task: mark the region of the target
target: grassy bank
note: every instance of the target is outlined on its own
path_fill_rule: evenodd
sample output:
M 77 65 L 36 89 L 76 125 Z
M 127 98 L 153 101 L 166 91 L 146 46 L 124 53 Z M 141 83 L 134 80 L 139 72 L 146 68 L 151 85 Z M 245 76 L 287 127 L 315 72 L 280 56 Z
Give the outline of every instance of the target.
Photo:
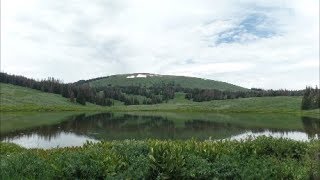
M 1 105 L 0 110 L 1 112 L 32 111 L 120 111 L 124 112 L 141 111 L 178 112 L 212 112 L 231 113 L 246 112 L 269 113 L 293 113 L 299 115 L 301 114 L 311 116 L 319 117 L 319 109 L 311 111 L 300 111 L 301 97 L 264 97 L 246 98 L 223 100 L 217 100 L 206 102 L 193 102 L 184 98 L 184 93 L 176 93 L 175 98 L 167 103 L 152 105 L 137 105 L 125 106 L 121 103 L 116 103 L 115 106 L 109 107 L 104 107 L 88 103 L 84 106 L 76 103 L 72 103 L 67 99 L 55 94 L 47 93 L 31 89 L 13 85 L 0 83 L 1 87 L 1 94 L 0 99 Z
M 210 142 L 212 141 L 203 142 L 191 140 L 187 141 L 161 141 L 157 140 L 139 141 L 120 141 L 104 142 L 96 144 L 87 144 L 81 147 L 53 149 L 49 150 L 31 149 L 25 149 L 15 145 L 6 143 L 1 143 L 0 155 L 1 157 L 1 179 L 16 178 L 20 179 L 31 178 L 49 179 L 54 178 L 75 178 L 86 179 L 90 178 L 123 179 L 128 178 L 137 179 L 141 178 L 152 179 L 206 179 L 210 178 L 229 179 L 300 179 L 319 178 L 320 169 L 320 164 L 316 159 L 320 152 L 320 141 L 304 142 L 298 142 L 282 139 L 274 139 L 265 137 L 261 137 L 255 140 L 249 140 L 245 142 L 228 141 Z

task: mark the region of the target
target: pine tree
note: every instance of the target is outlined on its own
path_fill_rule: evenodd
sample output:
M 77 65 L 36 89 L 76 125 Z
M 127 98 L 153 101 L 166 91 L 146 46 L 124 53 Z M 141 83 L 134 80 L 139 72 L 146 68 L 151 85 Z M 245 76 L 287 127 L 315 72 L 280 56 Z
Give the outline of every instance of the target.
M 142 104 L 146 105 L 147 103 L 147 99 L 145 98 L 144 97 L 143 102 Z
M 306 87 L 305 92 L 303 96 L 301 107 L 302 110 L 307 110 L 312 108 L 312 102 L 311 91 L 311 87 Z
M 70 89 L 69 85 L 63 85 L 61 94 L 62 94 L 63 97 L 69 98 L 70 96 Z
M 77 95 L 76 101 L 80 104 L 85 105 L 86 103 L 85 95 L 84 94 L 80 88 L 79 91 Z
M 139 105 L 140 104 L 138 99 L 136 98 L 133 99 L 133 104 L 135 105 Z
M 112 103 L 111 99 L 107 98 L 105 102 L 105 105 L 108 106 L 112 106 L 113 105 L 113 101 Z
M 315 92 L 315 96 L 314 99 L 315 103 L 314 108 L 317 109 L 315 108 L 320 108 L 320 89 L 316 86 Z
M 75 97 L 73 91 L 70 91 L 70 102 L 74 103 L 75 101 Z

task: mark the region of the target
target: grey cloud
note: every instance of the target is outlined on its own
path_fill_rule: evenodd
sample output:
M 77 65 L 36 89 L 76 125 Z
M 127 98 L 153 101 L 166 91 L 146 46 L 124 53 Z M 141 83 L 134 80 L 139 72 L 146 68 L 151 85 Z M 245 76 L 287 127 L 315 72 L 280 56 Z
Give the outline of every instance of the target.
M 10 0 L 2 4 L 7 8 L 12 7 L 2 17 L 1 27 L 5 27 L 2 33 L 2 42 L 7 45 L 1 47 L 2 55 L 1 70 L 19 74 L 42 78 L 49 76 L 55 76 L 68 82 L 111 74 L 136 72 L 173 73 L 180 75 L 189 75 L 215 79 L 249 87 L 254 84 L 266 88 L 279 88 L 281 80 L 289 83 L 284 85 L 291 88 L 303 88 L 302 84 L 315 83 L 315 78 L 306 78 L 317 73 L 316 69 L 305 66 L 298 67 L 304 62 L 311 62 L 318 61 L 319 45 L 315 40 L 319 38 L 318 15 L 319 9 L 311 9 L 318 6 L 317 2 L 309 2 L 311 6 L 303 7 L 307 4 L 300 1 L 293 1 L 289 3 L 280 3 L 276 0 L 268 1 L 213 1 L 209 0 L 199 1 L 172 1 L 168 0 L 158 1 L 96 0 L 88 1 L 55 1 L 51 0 L 35 1 Z M 248 43 L 236 43 L 236 35 L 242 36 L 250 34 L 259 40 Z M 219 35 L 227 35 L 233 43 L 213 43 L 219 41 Z M 301 82 L 296 82 L 289 77 L 293 68 L 301 78 Z M 77 67 L 77 71 L 70 71 L 70 67 Z M 274 78 L 274 84 L 271 83 L 270 77 Z M 217 64 L 219 69 L 214 69 Z M 237 71 L 237 67 L 243 68 Z

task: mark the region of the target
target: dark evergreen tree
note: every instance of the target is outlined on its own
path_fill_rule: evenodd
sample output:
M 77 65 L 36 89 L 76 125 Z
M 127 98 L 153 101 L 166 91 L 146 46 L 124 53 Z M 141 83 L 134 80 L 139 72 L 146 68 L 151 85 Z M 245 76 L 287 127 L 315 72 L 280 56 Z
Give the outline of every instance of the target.
M 189 99 L 188 100 L 192 99 L 192 93 L 186 93 L 185 95 L 185 99 Z
M 86 103 L 85 95 L 82 89 L 79 89 L 77 96 L 76 101 L 77 102 L 80 104 L 85 105 Z
M 320 108 L 320 90 L 317 86 L 316 88 L 315 102 L 316 104 L 315 108 Z
M 70 91 L 70 102 L 74 103 L 75 101 L 75 96 L 73 92 L 74 91 Z
M 133 98 L 133 104 L 135 105 L 139 105 L 140 104 L 138 99 L 137 98 Z
M 315 109 L 319 108 L 318 101 L 319 91 L 317 85 L 315 89 L 312 88 L 311 95 L 311 100 L 312 102 L 311 109 Z
M 311 87 L 306 87 L 305 92 L 302 99 L 301 109 L 303 110 L 307 110 L 312 108 L 312 100 Z
M 69 85 L 63 85 L 62 88 L 62 92 L 61 93 L 63 97 L 68 98 L 70 97 L 70 93 L 71 89 L 70 89 Z
M 144 97 L 142 104 L 146 105 L 147 103 L 147 99 L 145 98 Z
M 108 106 L 112 106 L 113 104 L 112 100 L 108 98 L 106 99 L 105 100 L 105 105 Z

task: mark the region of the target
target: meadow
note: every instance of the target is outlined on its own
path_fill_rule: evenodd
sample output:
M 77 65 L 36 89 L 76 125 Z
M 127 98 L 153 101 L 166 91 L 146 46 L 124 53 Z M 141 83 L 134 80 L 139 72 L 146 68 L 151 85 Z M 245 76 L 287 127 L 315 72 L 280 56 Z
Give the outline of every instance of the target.
M 101 111 L 126 112 L 141 111 L 164 112 L 198 112 L 243 113 L 289 113 L 308 116 L 319 117 L 320 111 L 319 109 L 306 111 L 300 111 L 302 97 L 281 96 L 275 97 L 261 97 L 245 98 L 222 100 L 217 100 L 205 102 L 194 102 L 184 98 L 185 93 L 176 93 L 175 98 L 165 103 L 150 105 L 134 105 L 126 106 L 122 103 L 118 101 L 114 101 L 116 105 L 109 107 L 104 107 L 89 103 L 84 106 L 77 103 L 72 103 L 68 99 L 56 94 L 42 92 L 28 88 L 8 84 L 0 83 L 1 87 L 1 94 L 0 98 L 1 102 L 0 112 L 14 112 L 21 111 L 19 112 L 34 111 Z

